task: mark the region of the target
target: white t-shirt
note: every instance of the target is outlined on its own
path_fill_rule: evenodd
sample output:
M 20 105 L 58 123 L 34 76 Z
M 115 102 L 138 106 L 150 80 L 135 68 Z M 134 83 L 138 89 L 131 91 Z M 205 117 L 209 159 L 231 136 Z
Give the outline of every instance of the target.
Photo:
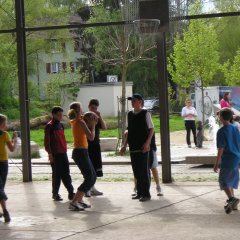
M 197 115 L 196 109 L 193 107 L 192 106 L 189 108 L 185 106 L 185 107 L 182 108 L 181 116 L 185 119 L 184 120 L 188 121 L 189 120 L 195 120 L 195 118 Z M 190 117 L 186 117 L 186 115 L 189 115 L 187 114 L 191 114 L 195 116 Z
M 151 115 L 149 112 L 146 112 L 146 121 L 148 128 L 149 129 L 154 128 L 154 126 Z M 137 114 L 141 112 L 143 109 L 139 112 L 134 112 L 134 108 L 132 111 L 133 111 L 133 114 Z M 128 127 L 128 122 L 127 120 L 126 127 Z

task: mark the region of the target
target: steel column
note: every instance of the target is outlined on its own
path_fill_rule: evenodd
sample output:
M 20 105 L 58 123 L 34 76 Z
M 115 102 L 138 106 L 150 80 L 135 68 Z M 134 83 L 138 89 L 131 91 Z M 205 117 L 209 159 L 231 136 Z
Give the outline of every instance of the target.
M 157 42 L 157 60 L 159 89 L 160 123 L 161 148 L 162 166 L 162 179 L 163 183 L 171 183 L 172 181 L 171 170 L 171 163 L 170 146 L 169 123 L 169 119 L 168 96 L 168 81 L 167 77 L 166 46 L 166 39 L 165 32 L 159 32 L 159 33 L 156 40 Z
M 31 157 L 30 139 L 29 120 L 29 106 L 28 91 L 27 68 L 26 44 L 25 27 L 24 0 L 15 0 L 16 22 L 17 49 L 18 70 L 19 88 L 19 92 L 20 114 L 21 132 L 22 146 L 22 154 L 23 176 L 23 182 L 27 182 L 32 181 Z

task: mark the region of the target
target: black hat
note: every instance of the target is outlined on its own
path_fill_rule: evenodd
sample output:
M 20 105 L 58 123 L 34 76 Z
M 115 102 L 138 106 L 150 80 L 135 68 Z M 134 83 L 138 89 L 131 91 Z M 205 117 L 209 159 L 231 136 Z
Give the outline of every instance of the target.
M 135 99 L 142 100 L 143 100 L 143 98 L 140 94 L 136 93 L 131 96 L 133 97 L 129 97 L 126 99 L 131 100 Z

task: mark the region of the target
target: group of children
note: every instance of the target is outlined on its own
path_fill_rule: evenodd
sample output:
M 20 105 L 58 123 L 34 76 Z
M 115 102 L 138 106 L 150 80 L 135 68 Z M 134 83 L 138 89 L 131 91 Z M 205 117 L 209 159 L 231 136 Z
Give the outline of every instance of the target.
M 92 119 L 88 122 L 84 116 L 80 103 L 76 102 L 71 103 L 68 115 L 72 129 L 74 144 L 74 148 L 72 154 L 72 158 L 82 173 L 84 180 L 75 194 L 70 174 L 68 157 L 67 156 L 67 145 L 64 133 L 64 128 L 61 122 L 60 122 L 63 116 L 63 109 L 60 107 L 53 107 L 52 112 L 52 119 L 47 124 L 45 130 L 45 136 L 44 141 L 45 145 L 45 149 L 48 153 L 49 158 L 52 168 L 52 198 L 56 201 L 61 201 L 63 200 L 59 192 L 61 179 L 68 192 L 68 199 L 71 201 L 68 209 L 81 211 L 92 206 L 83 202 L 83 196 L 90 197 L 104 194 L 95 188 L 96 177 L 102 177 L 103 175 L 99 134 L 101 128 L 106 130 L 106 125 L 101 116 L 100 112 L 98 110 L 99 102 L 96 98 L 89 101 L 89 112 Z
M 72 158 L 80 170 L 83 176 L 83 181 L 75 193 L 72 183 L 69 167 L 69 163 L 67 155 L 67 146 L 64 132 L 64 128 L 61 122 L 63 115 L 63 109 L 60 107 L 53 107 L 52 112 L 52 119 L 46 124 L 44 141 L 46 150 L 48 154 L 52 169 L 52 197 L 55 201 L 59 201 L 63 200 L 59 193 L 61 180 L 68 191 L 69 207 L 70 210 L 82 211 L 86 208 L 92 207 L 83 201 L 83 196 L 102 195 L 94 186 L 97 177 L 103 176 L 102 167 L 102 162 L 99 135 L 99 128 L 106 129 L 106 125 L 102 118 L 98 109 L 99 103 L 97 99 L 92 99 L 89 104 L 90 116 L 88 121 L 84 115 L 80 103 L 74 102 L 70 105 L 70 109 L 68 115 L 72 129 L 74 144 L 74 148 L 72 154 Z M 141 95 L 135 94 L 130 99 L 134 109 L 128 113 L 128 128 L 124 144 L 121 149 L 121 153 L 125 153 L 127 144 L 130 146 L 130 152 L 131 162 L 135 179 L 135 194 L 132 198 L 143 202 L 152 199 L 149 191 L 150 185 L 150 178 L 149 169 L 151 168 L 156 182 L 158 195 L 161 196 L 162 194 L 159 182 L 158 174 L 155 170 L 157 165 L 156 158 L 156 148 L 154 137 L 153 125 L 149 114 L 146 110 L 142 109 L 143 100 Z M 240 134 L 237 127 L 232 124 L 233 114 L 232 110 L 228 108 L 223 108 L 219 113 L 219 118 L 223 126 L 217 131 L 217 144 L 218 152 L 216 161 L 213 168 L 216 173 L 220 167 L 219 178 L 220 189 L 224 191 L 228 198 L 224 206 L 225 212 L 228 214 L 234 210 L 236 210 L 240 200 L 234 196 L 234 189 L 238 189 L 239 179 L 240 139 Z M 8 172 L 8 158 L 6 149 L 6 145 L 10 151 L 14 151 L 17 140 L 17 132 L 13 132 L 12 140 L 7 131 L 7 116 L 0 114 L 0 202 L 3 212 L 0 217 L 4 217 L 5 222 L 10 222 L 11 218 L 6 206 L 7 195 L 4 190 Z M 149 166 L 149 159 L 152 163 Z

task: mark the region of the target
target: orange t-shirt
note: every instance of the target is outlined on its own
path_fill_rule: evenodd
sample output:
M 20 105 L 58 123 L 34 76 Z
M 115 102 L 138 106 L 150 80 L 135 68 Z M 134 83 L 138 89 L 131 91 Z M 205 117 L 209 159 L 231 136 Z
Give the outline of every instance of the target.
M 81 118 L 77 119 L 75 119 L 70 121 L 72 128 L 73 137 L 74 141 L 74 147 L 77 148 L 81 148 L 88 149 L 88 144 L 86 135 L 80 125 Z

